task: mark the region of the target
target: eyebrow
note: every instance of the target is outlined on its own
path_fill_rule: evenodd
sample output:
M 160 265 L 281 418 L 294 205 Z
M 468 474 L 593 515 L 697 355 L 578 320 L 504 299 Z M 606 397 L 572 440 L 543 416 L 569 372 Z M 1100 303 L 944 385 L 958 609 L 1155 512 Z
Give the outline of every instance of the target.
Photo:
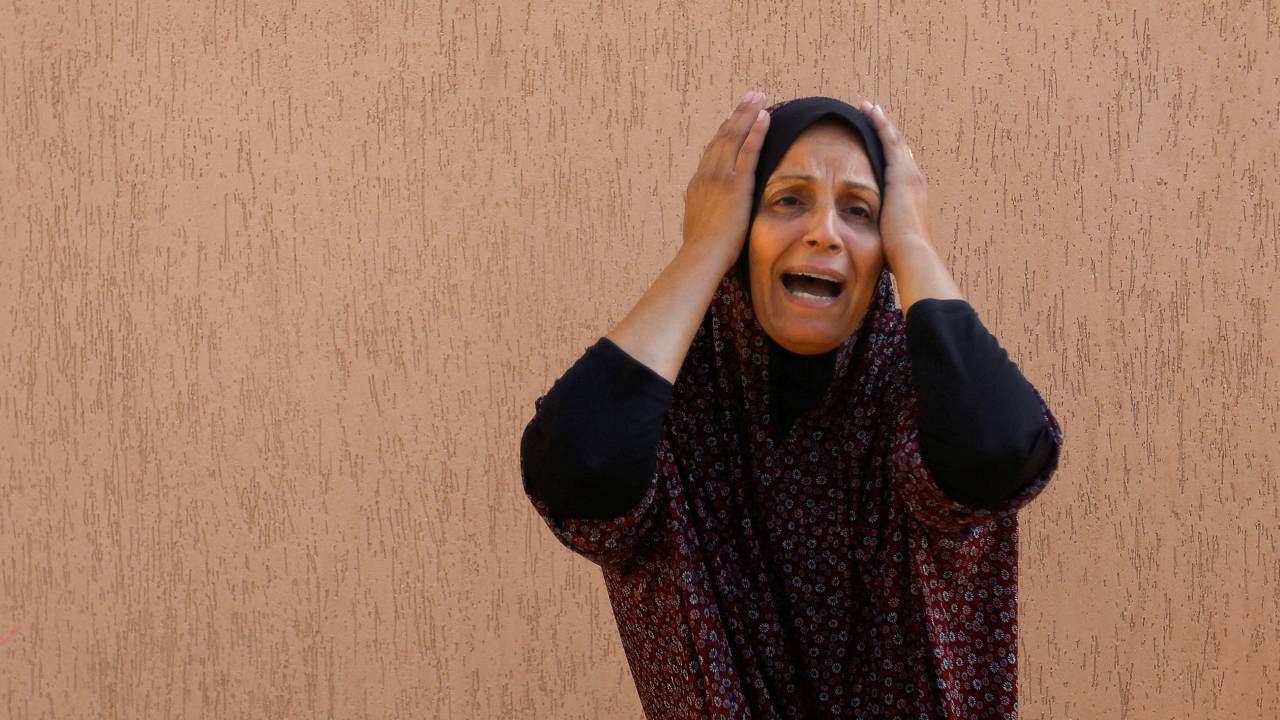
M 869 191 L 879 197 L 879 192 L 877 188 L 863 182 L 848 180 L 844 180 L 841 187 L 861 189 Z M 789 180 L 799 180 L 808 182 L 812 182 L 816 180 L 815 176 L 804 174 L 789 174 L 772 178 L 770 184 L 780 181 Z

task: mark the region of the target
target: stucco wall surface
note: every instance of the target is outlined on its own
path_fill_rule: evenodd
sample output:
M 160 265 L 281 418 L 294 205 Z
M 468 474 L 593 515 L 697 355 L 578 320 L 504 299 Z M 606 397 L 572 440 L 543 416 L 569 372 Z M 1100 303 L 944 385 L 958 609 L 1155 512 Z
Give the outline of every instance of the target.
M 617 2 L 42 2 L 15 0 L 0 5 L 0 718 L 634 718 L 642 716 L 598 570 L 558 545 L 521 493 L 516 444 L 537 396 L 632 305 L 680 245 L 683 190 L 704 144 L 743 91 L 878 99 L 906 133 L 929 180 L 937 244 L 970 302 L 1060 417 L 1068 442 L 1055 483 L 1022 514 L 1021 677 L 1024 718 L 1273 718 L 1280 703 L 1280 427 L 1280 5 L 1269 0 L 1168 2 Z

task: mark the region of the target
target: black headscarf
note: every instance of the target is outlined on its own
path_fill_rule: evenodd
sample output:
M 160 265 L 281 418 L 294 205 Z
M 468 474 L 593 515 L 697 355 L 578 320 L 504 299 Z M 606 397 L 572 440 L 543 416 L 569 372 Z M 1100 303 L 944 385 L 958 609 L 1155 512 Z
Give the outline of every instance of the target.
M 761 202 L 765 186 L 790 147 L 807 128 L 820 120 L 833 117 L 843 121 L 856 132 L 870 161 L 880 193 L 884 197 L 885 177 L 885 163 L 883 147 L 871 119 L 854 107 L 837 99 L 820 95 L 782 101 L 765 109 L 770 115 L 770 125 L 763 143 L 757 165 L 748 236 Z M 838 347 L 827 352 L 814 355 L 801 355 L 785 349 L 766 334 L 770 356 L 770 382 L 773 410 L 780 419 L 777 430 L 784 433 L 796 415 L 813 405 L 833 378 Z M 743 286 L 750 298 L 749 251 L 745 242 L 736 266 L 741 275 Z

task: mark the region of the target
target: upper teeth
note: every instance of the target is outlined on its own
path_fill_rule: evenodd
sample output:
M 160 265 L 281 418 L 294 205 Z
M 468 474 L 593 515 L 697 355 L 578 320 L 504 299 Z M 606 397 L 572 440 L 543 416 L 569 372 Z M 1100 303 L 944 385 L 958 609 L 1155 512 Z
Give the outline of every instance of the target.
M 809 272 L 797 272 L 793 274 L 811 277 L 828 281 L 835 283 L 841 282 L 836 277 L 820 274 Z

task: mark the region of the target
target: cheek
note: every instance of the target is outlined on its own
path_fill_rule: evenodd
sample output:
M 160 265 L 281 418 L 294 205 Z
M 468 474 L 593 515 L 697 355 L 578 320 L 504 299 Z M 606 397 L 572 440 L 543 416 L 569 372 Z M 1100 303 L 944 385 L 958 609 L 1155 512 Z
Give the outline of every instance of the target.
M 746 254 L 748 259 L 751 278 L 753 283 L 762 281 L 767 282 L 779 253 L 778 243 L 770 238 L 767 234 L 758 234 L 754 233 L 747 238 Z
M 762 221 L 758 219 L 753 222 L 752 228 L 747 238 L 746 245 L 746 250 L 751 260 L 762 259 L 770 253 L 770 235 L 761 229 Z
M 856 262 L 864 264 L 873 264 L 883 257 L 883 247 L 878 228 L 872 227 L 854 233 L 852 238 L 847 245 L 849 254 L 853 257 Z

